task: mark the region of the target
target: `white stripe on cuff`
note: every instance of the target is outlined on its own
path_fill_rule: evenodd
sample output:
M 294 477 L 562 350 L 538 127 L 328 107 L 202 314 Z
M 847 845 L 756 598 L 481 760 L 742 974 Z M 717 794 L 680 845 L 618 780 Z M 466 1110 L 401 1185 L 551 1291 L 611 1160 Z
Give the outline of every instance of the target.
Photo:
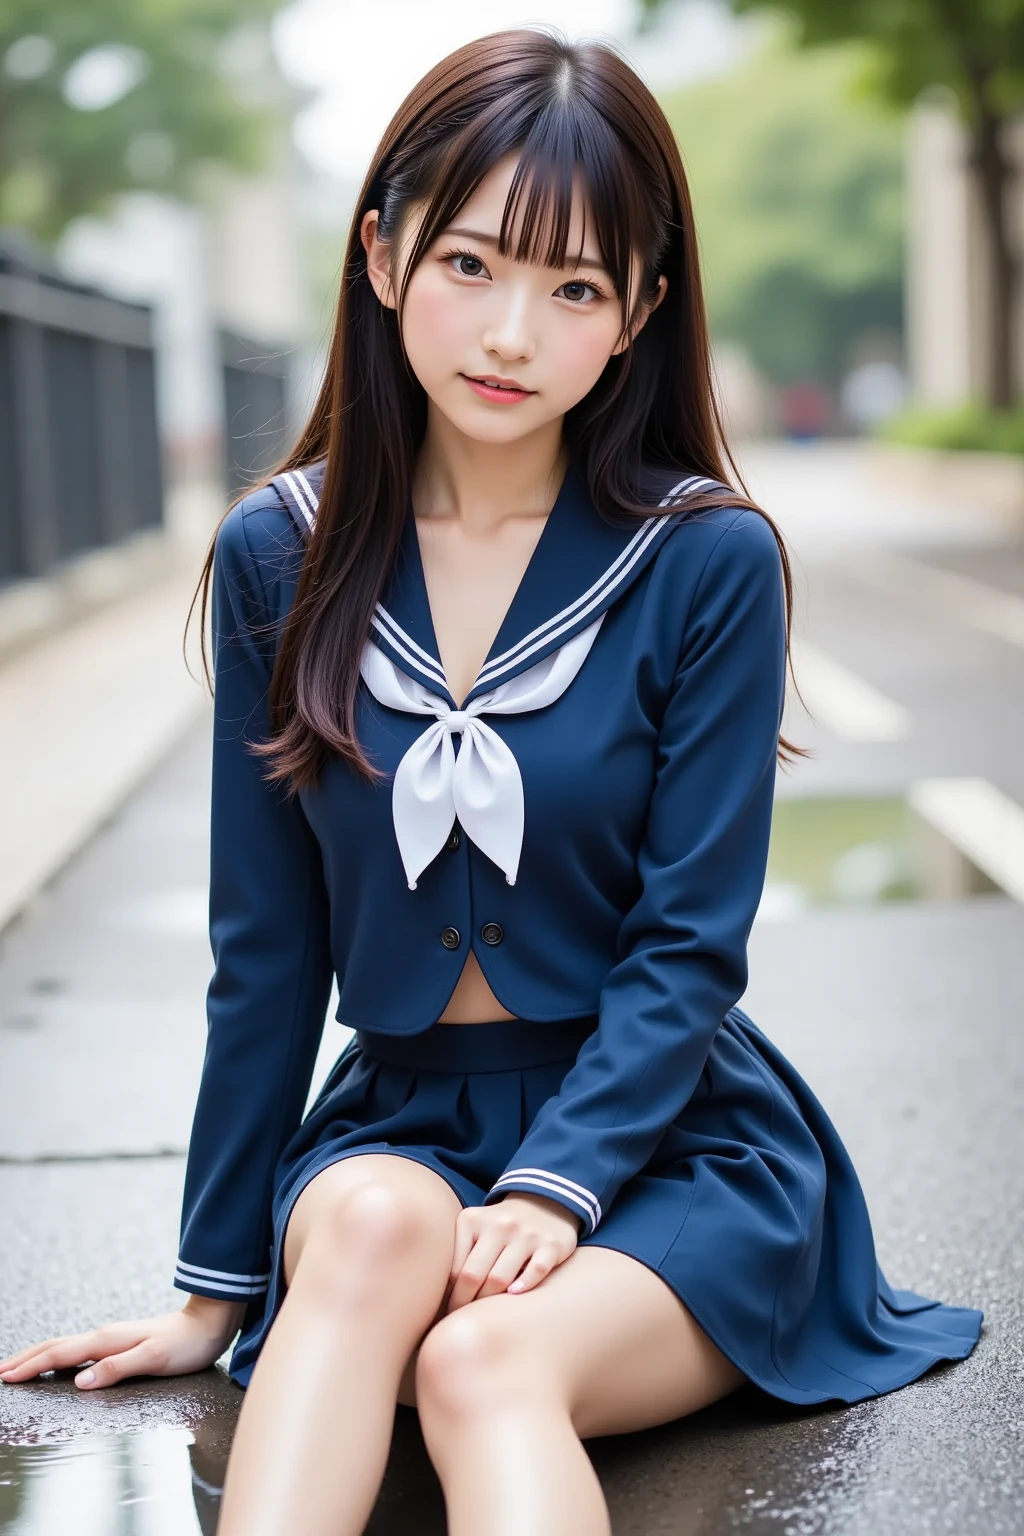
M 561 1202 L 571 1202 L 583 1215 L 585 1223 L 585 1236 L 592 1232 L 596 1224 L 592 1208 L 581 1199 L 570 1191 L 550 1180 L 528 1175 L 520 1175 L 499 1186 L 495 1185 L 490 1192 L 502 1194 L 519 1192 L 525 1185 L 544 1191 Z
M 505 1172 L 492 1187 L 493 1191 L 517 1182 L 548 1189 L 577 1204 L 586 1212 L 592 1231 L 601 1220 L 601 1206 L 595 1195 L 585 1187 L 561 1175 L 539 1168 L 521 1168 Z
M 270 1277 L 269 1271 L 261 1274 L 250 1274 L 222 1271 L 195 1265 L 179 1259 L 177 1263 L 177 1268 L 182 1271 L 191 1272 L 194 1276 L 240 1283 L 267 1283 Z
M 246 1285 L 232 1284 L 189 1273 L 179 1267 L 175 1269 L 174 1283 L 186 1289 L 193 1287 L 201 1287 L 227 1296 L 250 1297 L 261 1295 L 268 1289 L 267 1282 Z

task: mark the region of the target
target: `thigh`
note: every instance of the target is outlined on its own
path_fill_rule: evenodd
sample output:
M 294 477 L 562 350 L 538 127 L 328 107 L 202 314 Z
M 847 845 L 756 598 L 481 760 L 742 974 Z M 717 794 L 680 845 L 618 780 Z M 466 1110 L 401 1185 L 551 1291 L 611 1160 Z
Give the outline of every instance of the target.
M 434 1239 L 441 1254 L 453 1255 L 455 1224 L 462 1204 L 457 1193 L 439 1174 L 414 1159 L 395 1153 L 353 1153 L 329 1165 L 310 1180 L 295 1202 L 286 1227 L 283 1250 L 283 1266 L 286 1283 L 290 1283 L 303 1249 L 316 1229 L 334 1221 L 350 1195 L 369 1186 L 387 1191 L 396 1227 L 404 1223 L 429 1240 Z
M 478 1325 L 513 1337 L 517 1354 L 537 1362 L 540 1369 L 554 1376 L 580 1438 L 628 1432 L 659 1425 L 692 1412 L 728 1394 L 747 1379 L 718 1349 L 663 1279 L 639 1261 L 617 1250 L 590 1245 L 578 1249 L 531 1291 L 517 1297 L 504 1293 L 468 1303 L 468 1311 L 479 1307 Z

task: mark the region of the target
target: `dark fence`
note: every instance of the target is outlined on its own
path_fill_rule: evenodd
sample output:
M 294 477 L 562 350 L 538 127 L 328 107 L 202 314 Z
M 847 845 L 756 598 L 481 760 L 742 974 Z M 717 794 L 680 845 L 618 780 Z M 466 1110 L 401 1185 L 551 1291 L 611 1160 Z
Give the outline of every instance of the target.
M 134 532 L 162 523 L 163 477 L 157 420 L 151 307 L 122 301 L 55 273 L 18 241 L 0 234 L 0 583 L 46 574 L 71 556 L 115 543 Z
M 219 333 L 225 412 L 225 472 L 229 495 L 232 499 L 268 470 L 288 445 L 291 435 L 288 417 L 288 393 L 291 364 L 290 353 L 269 351 L 267 345 L 222 329 Z

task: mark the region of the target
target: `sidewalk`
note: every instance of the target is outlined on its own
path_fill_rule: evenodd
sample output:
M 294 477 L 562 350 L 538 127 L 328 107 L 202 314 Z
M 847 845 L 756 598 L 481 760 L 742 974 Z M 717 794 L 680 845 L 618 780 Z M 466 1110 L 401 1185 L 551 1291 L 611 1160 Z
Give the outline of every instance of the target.
M 187 667 L 182 645 L 189 603 L 201 570 L 208 535 L 194 528 L 189 536 L 169 539 L 160 551 L 161 569 L 140 578 L 140 587 L 7 656 L 0 665 L 0 725 L 5 747 L 0 759 L 0 795 L 6 811 L 0 823 L 0 934 L 31 902 L 211 703 L 201 678 L 198 603 L 188 630 Z
M 973 484 L 965 466 L 947 463 L 943 496 L 935 494 L 940 472 L 933 459 L 883 445 L 852 440 L 837 440 L 798 444 L 774 441 L 739 443 L 735 454 L 751 494 L 780 524 L 801 556 L 834 556 L 856 548 L 897 549 L 902 547 L 957 546 L 995 547 L 1024 540 L 1024 489 L 1017 502 L 1004 484 L 994 489 L 979 478 Z

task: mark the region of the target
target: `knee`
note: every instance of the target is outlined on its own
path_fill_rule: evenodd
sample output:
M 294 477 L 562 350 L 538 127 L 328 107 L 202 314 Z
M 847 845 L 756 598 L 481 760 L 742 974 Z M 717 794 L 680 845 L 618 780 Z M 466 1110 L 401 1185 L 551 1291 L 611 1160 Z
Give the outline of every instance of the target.
M 332 1193 L 319 1204 L 308 1226 L 295 1277 L 349 1303 L 372 1300 L 387 1293 L 389 1276 L 400 1282 L 405 1267 L 413 1262 L 428 1238 L 429 1224 L 408 1193 L 371 1180 Z
M 497 1308 L 488 1308 L 486 1301 L 471 1303 L 442 1318 L 426 1334 L 419 1348 L 415 1379 L 417 1404 L 421 1412 L 434 1413 L 446 1418 L 471 1418 L 506 1403 L 522 1389 L 536 1388 L 539 1373 L 529 1343 L 500 1316 Z

